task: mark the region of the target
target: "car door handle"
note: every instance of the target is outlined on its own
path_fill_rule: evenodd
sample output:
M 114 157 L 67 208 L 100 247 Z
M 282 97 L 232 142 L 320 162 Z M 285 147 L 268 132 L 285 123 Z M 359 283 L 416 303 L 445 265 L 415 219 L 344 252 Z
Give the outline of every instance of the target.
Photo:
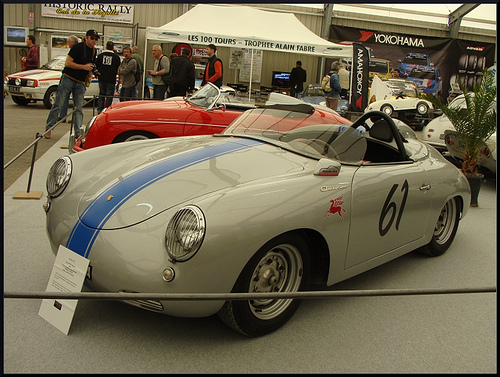
M 431 189 L 431 185 L 429 184 L 422 184 L 424 185 L 420 186 L 419 190 L 423 191 L 424 190 L 429 190 Z

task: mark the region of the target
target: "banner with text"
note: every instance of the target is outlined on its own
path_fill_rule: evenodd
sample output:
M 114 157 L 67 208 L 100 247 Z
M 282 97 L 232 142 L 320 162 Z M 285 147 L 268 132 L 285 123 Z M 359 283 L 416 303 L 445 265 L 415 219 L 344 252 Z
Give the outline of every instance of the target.
M 331 25 L 329 40 L 335 43 L 359 43 L 370 49 L 370 57 L 389 60 L 393 70 L 399 73 L 399 77 L 406 78 L 411 75 L 411 70 L 416 66 L 415 57 L 424 63 L 417 63 L 424 66 L 428 72 L 435 71 L 434 79 L 439 81 L 438 89 L 434 94 L 439 95 L 443 101 L 447 98 L 458 77 L 470 87 L 482 76 L 482 71 L 494 64 L 495 52 L 495 45 L 491 43 L 467 41 L 457 39 L 398 34 L 390 32 L 384 32 Z M 427 79 L 427 84 L 431 85 L 433 80 Z
M 124 4 L 88 3 L 55 3 L 53 4 L 41 4 L 41 13 L 42 17 L 47 17 L 66 18 L 79 20 L 100 21 L 106 22 L 133 23 L 134 5 Z

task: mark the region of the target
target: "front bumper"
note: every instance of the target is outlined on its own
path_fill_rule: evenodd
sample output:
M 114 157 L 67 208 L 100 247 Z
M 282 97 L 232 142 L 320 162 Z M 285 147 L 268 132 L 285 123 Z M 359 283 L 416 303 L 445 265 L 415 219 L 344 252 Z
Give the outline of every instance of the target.
M 43 91 L 39 88 L 34 88 L 8 85 L 4 85 L 4 90 L 9 94 L 12 96 L 18 96 L 23 97 L 28 99 L 39 100 L 43 100 L 45 93 L 45 91 Z

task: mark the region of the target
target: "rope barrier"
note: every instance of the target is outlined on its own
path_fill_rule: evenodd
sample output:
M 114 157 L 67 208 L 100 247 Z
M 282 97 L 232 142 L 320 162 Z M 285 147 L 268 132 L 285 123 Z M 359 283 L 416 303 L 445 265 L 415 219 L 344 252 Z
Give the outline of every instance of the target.
M 84 292 L 65 293 L 47 292 L 4 292 L 4 298 L 13 299 L 83 299 L 106 300 L 151 300 L 174 301 L 220 300 L 241 300 L 264 299 L 310 299 L 332 297 L 362 297 L 385 296 L 403 296 L 426 295 L 455 294 L 490 293 L 496 293 L 496 287 L 478 287 L 480 288 L 432 289 L 397 289 L 375 290 L 344 290 L 322 291 L 313 291 L 270 293 L 180 293 L 173 294 L 163 293 L 128 293 Z

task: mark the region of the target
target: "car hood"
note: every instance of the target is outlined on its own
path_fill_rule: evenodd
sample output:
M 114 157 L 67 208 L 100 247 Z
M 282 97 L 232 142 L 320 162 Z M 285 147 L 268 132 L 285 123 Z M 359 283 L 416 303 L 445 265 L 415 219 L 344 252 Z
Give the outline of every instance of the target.
M 177 109 L 189 107 L 197 107 L 190 104 L 180 97 L 175 97 L 175 98 L 164 100 L 165 101 L 151 100 L 125 101 L 114 104 L 101 113 L 106 115 L 111 120 L 126 120 L 135 119 L 142 120 L 151 118 L 151 114 L 158 114 L 158 116 L 164 115 L 167 110 Z M 133 106 L 133 112 L 129 107 Z
M 118 229 L 136 224 L 172 207 L 183 204 L 207 194 L 253 181 L 304 170 L 296 154 L 284 152 L 276 147 L 256 140 L 241 138 L 205 136 L 197 136 L 155 140 L 139 141 L 112 146 L 106 146 L 74 155 L 74 175 L 78 174 L 81 167 L 83 172 L 79 179 L 80 190 L 79 194 L 81 198 L 78 205 L 78 215 L 82 223 L 91 228 L 98 229 Z
M 60 78 L 61 74 L 61 71 L 52 70 L 34 69 L 36 70 L 22 71 L 8 75 L 9 78 L 17 78 L 34 79 L 38 80 L 52 78 Z

